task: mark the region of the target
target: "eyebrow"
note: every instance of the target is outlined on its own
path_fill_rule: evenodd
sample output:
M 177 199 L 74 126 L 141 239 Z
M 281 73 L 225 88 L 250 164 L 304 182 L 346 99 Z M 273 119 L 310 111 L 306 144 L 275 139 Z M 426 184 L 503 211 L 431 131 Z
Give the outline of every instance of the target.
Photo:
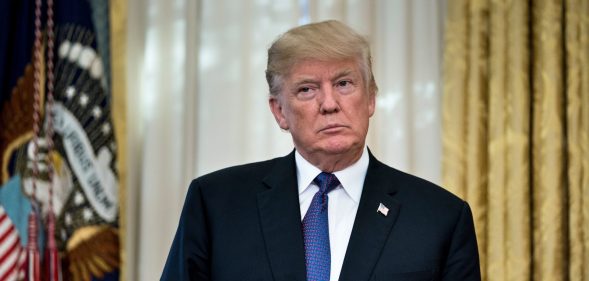
M 337 80 L 341 78 L 342 77 L 351 75 L 354 71 L 350 69 L 346 69 L 339 72 L 334 76 L 332 80 Z
M 339 79 L 342 77 L 350 75 L 354 73 L 354 71 L 350 69 L 345 69 L 336 73 L 331 79 L 331 81 L 334 81 Z M 318 83 L 318 80 L 311 78 L 310 78 L 305 77 L 300 80 L 294 82 L 293 84 L 295 87 L 304 84 L 314 84 Z
M 310 78 L 304 78 L 301 80 L 297 81 L 292 84 L 295 86 L 299 86 L 303 84 L 314 84 L 318 83 L 318 80 Z

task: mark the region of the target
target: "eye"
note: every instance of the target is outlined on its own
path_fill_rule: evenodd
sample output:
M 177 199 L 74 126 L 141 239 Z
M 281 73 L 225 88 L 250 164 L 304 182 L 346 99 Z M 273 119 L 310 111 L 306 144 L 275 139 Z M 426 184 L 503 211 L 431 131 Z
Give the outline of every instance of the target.
M 317 91 L 318 90 L 314 87 L 310 86 L 301 86 L 297 88 L 296 89 L 296 95 L 298 99 L 305 100 L 312 99 L 316 93 Z
M 302 92 L 305 93 L 310 92 L 311 89 L 308 87 L 302 87 L 298 89 L 298 92 Z
M 339 87 L 343 87 L 350 86 L 351 82 L 346 80 L 342 80 L 342 81 L 337 82 L 337 86 Z
M 354 88 L 354 85 L 352 81 L 350 80 L 339 80 L 341 81 L 337 81 L 335 85 L 336 88 L 340 93 L 345 94 L 352 92 Z

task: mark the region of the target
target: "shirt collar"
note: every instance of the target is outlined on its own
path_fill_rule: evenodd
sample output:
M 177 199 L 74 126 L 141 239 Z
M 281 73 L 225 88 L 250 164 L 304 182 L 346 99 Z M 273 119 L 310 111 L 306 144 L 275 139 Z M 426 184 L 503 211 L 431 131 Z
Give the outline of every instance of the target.
M 368 167 L 369 159 L 367 149 L 365 146 L 360 159 L 350 166 L 342 170 L 334 172 L 345 192 L 357 203 L 359 202 L 364 182 Z M 299 194 L 305 191 L 312 183 L 314 179 L 321 171 L 321 170 L 310 163 L 297 151 L 295 151 L 295 160 L 297 172 L 297 176 L 298 190 Z

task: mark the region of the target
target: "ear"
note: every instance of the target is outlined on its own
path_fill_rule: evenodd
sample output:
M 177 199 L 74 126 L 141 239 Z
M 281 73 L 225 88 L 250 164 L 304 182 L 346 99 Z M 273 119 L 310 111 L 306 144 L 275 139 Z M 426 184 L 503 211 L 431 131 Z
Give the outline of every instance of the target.
M 369 116 L 372 117 L 375 111 L 375 104 L 376 94 L 375 92 L 371 92 L 370 94 L 369 92 Z
M 269 103 L 270 109 L 276 121 L 280 128 L 284 130 L 288 130 L 289 129 L 285 115 L 283 113 L 283 108 L 282 103 L 280 98 L 276 96 L 270 96 L 269 101 Z

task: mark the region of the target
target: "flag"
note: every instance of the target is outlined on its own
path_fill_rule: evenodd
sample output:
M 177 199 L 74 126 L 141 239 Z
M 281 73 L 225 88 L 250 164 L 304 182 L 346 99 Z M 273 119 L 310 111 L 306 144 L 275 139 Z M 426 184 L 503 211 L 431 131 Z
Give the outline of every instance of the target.
M 13 237 L 15 238 L 5 239 L 0 238 L 0 248 L 1 256 L 14 254 L 17 248 L 19 252 L 19 271 L 18 276 L 22 277 L 27 266 L 26 262 L 28 238 L 29 215 L 31 212 L 32 206 L 28 197 L 23 193 L 21 188 L 22 184 L 20 176 L 16 175 L 2 186 L 0 186 L 0 206 L 5 217 L 0 224 L 0 233 L 0 237 Z M 44 244 L 44 235 L 41 228 L 36 235 L 39 238 L 37 242 L 42 248 Z M 4 261 L 0 263 L 0 268 L 9 267 Z M 18 245 L 11 244 L 12 239 L 18 240 Z M 21 278 L 16 279 L 3 279 L 6 280 L 21 280 Z M 42 225 L 40 221 L 36 221 L 38 225 Z M 8 252 L 7 249 L 13 249 Z
M 63 280 L 118 280 L 120 268 L 119 193 L 119 174 L 117 168 L 118 148 L 114 133 L 112 87 L 111 77 L 109 1 L 54 0 L 55 50 L 52 62 L 54 66 L 54 102 L 52 107 L 46 107 L 47 94 L 45 90 L 47 79 L 46 66 L 50 57 L 46 52 L 47 38 L 43 39 L 41 106 L 41 124 L 40 141 L 33 146 L 33 87 L 34 76 L 32 64 L 34 20 L 34 1 L 24 0 L 20 1 L 1 1 L 0 6 L 0 145 L 0 161 L 1 183 L 8 183 L 18 179 L 18 186 L 9 189 L 4 186 L 0 188 L 0 192 L 21 193 L 29 209 L 23 210 L 7 203 L 7 199 L 0 196 L 0 204 L 5 207 L 7 213 L 19 214 L 21 218 L 28 216 L 32 205 L 39 205 L 38 242 L 40 251 L 54 246 L 59 250 L 63 265 Z M 16 228 L 22 246 L 27 244 L 28 230 L 21 220 Z M 42 236 L 48 221 L 54 221 L 55 235 L 47 238 Z M 47 32 L 47 1 L 43 0 L 42 19 L 43 32 Z M 38 175 L 32 172 L 33 159 L 40 159 Z M 55 259 L 55 255 L 47 254 L 43 264 Z M 45 139 L 50 128 L 55 133 L 49 141 Z M 34 197 L 36 204 L 31 204 L 30 197 Z
M 377 207 L 377 212 L 381 213 L 382 215 L 387 216 L 389 211 L 389 210 L 384 204 L 380 203 L 378 209 Z
M 17 229 L 8 215 L 2 205 L 0 205 L 0 281 L 11 281 L 22 280 L 25 274 L 26 256 L 26 252 L 21 244 Z
M 59 161 L 63 171 L 71 177 L 71 186 L 61 190 L 61 206 L 55 206 L 56 220 L 55 230 L 57 247 L 64 254 L 66 265 L 64 275 L 73 280 L 118 280 L 120 266 L 119 249 L 119 178 L 117 168 L 117 145 L 114 134 L 111 87 L 109 1 L 103 0 L 90 1 L 68 0 L 55 1 L 55 22 L 56 26 L 55 49 L 55 103 L 52 109 L 54 129 L 55 156 Z

